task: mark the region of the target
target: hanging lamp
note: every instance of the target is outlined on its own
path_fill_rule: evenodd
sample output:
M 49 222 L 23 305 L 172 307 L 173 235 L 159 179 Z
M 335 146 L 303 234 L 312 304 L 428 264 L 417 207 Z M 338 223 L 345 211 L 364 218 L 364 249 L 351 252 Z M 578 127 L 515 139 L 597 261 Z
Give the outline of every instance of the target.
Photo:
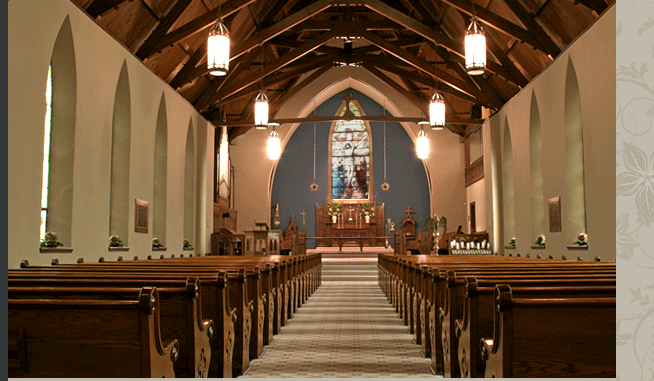
M 281 143 L 279 135 L 275 130 L 275 126 L 273 123 L 272 127 L 273 127 L 271 134 L 269 136 L 267 144 L 267 153 L 270 160 L 276 160 L 280 158 L 281 154 Z
M 474 13 L 474 1 L 473 3 L 473 16 L 470 23 L 465 32 L 465 59 L 467 72 L 471 75 L 480 75 L 485 72 L 486 64 L 486 45 L 485 34 L 481 26 L 478 22 Z
M 260 91 L 255 100 L 254 119 L 255 117 L 255 129 L 267 129 L 268 125 L 268 119 L 269 109 L 268 98 L 265 93 L 265 89 L 263 84 L 264 68 L 264 57 L 263 42 L 261 45 L 261 87 Z
M 423 159 L 427 159 L 429 155 L 429 140 L 425 133 L 424 129 L 421 128 L 421 130 L 418 135 L 416 145 L 416 149 L 418 158 Z
M 207 41 L 207 67 L 211 75 L 218 76 L 223 76 L 227 74 L 229 70 L 230 50 L 230 39 L 229 32 L 223 23 L 220 8 L 220 2 L 218 3 L 219 15 L 218 19 L 212 27 L 209 33 Z
M 429 107 L 430 119 L 430 125 L 433 130 L 442 130 L 445 125 L 445 104 L 444 99 L 438 90 L 438 66 L 435 62 L 435 92 L 430 101 Z M 434 49 L 436 54 L 438 45 Z

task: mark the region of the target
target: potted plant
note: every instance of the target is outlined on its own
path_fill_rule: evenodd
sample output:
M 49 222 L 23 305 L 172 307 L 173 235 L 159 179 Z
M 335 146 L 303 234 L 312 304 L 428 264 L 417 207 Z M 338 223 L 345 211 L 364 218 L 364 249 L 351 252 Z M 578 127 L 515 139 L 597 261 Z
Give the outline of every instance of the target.
M 189 241 L 185 239 L 183 241 L 183 249 L 191 249 L 193 248 Z
M 109 238 L 109 247 L 123 247 L 123 243 L 120 237 L 116 235 L 111 235 Z
M 371 203 L 361 203 L 359 209 L 360 216 L 364 218 L 366 223 L 370 223 L 370 218 L 372 218 L 375 216 L 374 209 L 374 205 Z
M 583 246 L 587 246 L 588 244 L 588 237 L 586 233 L 580 233 L 577 238 L 574 242 L 575 245 Z
M 545 236 L 543 235 L 539 235 L 534 243 L 535 247 L 536 246 L 544 247 L 545 245 Z
M 508 246 L 511 248 L 515 248 L 516 246 L 516 238 L 514 237 L 512 238 L 511 238 Z
M 158 238 L 153 238 L 152 241 L 152 248 L 155 249 L 160 248 L 164 248 L 164 245 L 160 242 Z
M 338 216 L 341 212 L 342 204 L 338 203 L 330 203 L 326 205 L 327 207 L 327 213 L 331 218 L 333 223 L 336 223 L 337 221 Z
M 43 239 L 41 241 L 40 246 L 43 247 L 51 248 L 55 248 L 59 246 L 63 246 L 63 244 L 62 243 L 58 241 L 58 238 L 57 233 L 53 232 L 46 232 Z

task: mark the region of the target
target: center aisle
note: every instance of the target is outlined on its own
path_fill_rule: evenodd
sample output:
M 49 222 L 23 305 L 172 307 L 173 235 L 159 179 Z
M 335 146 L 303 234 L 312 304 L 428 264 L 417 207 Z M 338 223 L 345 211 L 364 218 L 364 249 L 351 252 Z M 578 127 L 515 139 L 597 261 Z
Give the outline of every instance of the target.
M 421 357 L 419 345 L 413 344 L 411 335 L 378 285 L 376 256 L 359 258 L 323 258 L 322 284 L 281 330 L 270 345 L 266 346 L 262 357 L 251 361 L 251 370 L 243 378 L 290 378 L 294 377 L 313 378 L 350 378 L 380 377 L 387 378 L 434 377 L 429 368 L 430 360 Z

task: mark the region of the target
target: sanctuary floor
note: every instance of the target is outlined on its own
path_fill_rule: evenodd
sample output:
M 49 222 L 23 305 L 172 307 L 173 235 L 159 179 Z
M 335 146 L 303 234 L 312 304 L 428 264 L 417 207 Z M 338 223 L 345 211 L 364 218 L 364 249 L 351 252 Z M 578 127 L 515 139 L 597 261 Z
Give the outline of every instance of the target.
M 364 248 L 364 253 L 344 249 L 344 253 L 327 253 L 323 257 L 322 284 L 274 338 L 271 344 L 265 347 L 263 357 L 251 361 L 251 369 L 243 378 L 411 378 L 434 377 L 429 368 L 430 360 L 421 356 L 420 346 L 413 343 L 411 335 L 380 288 L 377 281 L 377 258 L 369 248 Z

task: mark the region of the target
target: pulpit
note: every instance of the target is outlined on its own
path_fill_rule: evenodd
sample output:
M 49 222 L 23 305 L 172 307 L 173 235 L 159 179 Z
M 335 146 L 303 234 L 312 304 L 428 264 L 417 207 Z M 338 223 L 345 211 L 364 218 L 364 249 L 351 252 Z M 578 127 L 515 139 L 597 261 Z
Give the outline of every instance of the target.
M 329 215 L 328 216 L 326 205 L 316 205 L 316 224 L 318 237 L 324 237 L 317 240 L 317 247 L 364 246 L 378 246 L 383 247 L 385 244 L 385 239 L 380 237 L 385 237 L 384 212 L 384 204 L 373 204 L 374 216 L 370 218 L 368 223 L 360 214 L 361 203 L 348 203 L 342 205 L 341 212 L 335 223 Z

